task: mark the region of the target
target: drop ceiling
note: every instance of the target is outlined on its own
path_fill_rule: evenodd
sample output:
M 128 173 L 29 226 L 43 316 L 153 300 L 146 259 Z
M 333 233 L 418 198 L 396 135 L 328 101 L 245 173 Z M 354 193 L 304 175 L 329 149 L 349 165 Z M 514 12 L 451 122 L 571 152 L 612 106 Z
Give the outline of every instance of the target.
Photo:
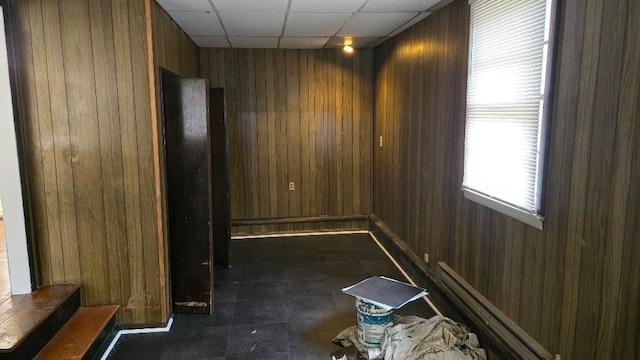
M 440 0 L 156 0 L 199 47 L 268 48 L 288 48 L 305 49 L 334 48 L 342 46 L 347 38 L 351 38 L 355 48 L 373 47 L 423 19 L 442 4 Z

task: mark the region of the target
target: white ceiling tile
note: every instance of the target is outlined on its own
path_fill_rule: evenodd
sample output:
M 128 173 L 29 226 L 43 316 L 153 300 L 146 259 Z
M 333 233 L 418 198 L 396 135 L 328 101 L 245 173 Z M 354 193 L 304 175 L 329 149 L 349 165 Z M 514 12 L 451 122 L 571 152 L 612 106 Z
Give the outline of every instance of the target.
M 213 10 L 208 0 L 157 0 L 158 4 L 167 11 L 213 11 Z
M 288 5 L 288 0 L 212 0 L 212 2 L 218 12 L 285 12 Z
M 229 41 L 234 48 L 278 48 L 278 37 L 229 37 Z
M 362 10 L 362 12 L 419 12 L 426 11 L 440 1 L 438 0 L 395 0 L 391 1 L 387 0 L 369 0 Z
M 384 36 L 393 31 L 418 14 L 414 12 L 405 12 L 403 13 L 357 13 L 342 29 L 338 35 L 343 36 Z
M 350 16 L 348 13 L 290 13 L 287 19 L 284 35 L 287 36 L 333 36 L 341 27 Z
M 431 14 L 430 12 L 423 12 L 407 22 L 399 28 L 394 31 L 394 32 L 388 35 L 391 37 L 396 36 L 405 30 L 419 22 Z
M 187 34 L 192 35 L 225 36 L 224 30 L 221 25 L 215 13 L 199 12 L 168 12 L 169 14 L 176 22 Z
M 280 48 L 305 49 L 318 49 L 323 48 L 329 37 L 282 37 L 280 41 Z
M 209 48 L 221 48 L 230 47 L 229 43 L 225 37 L 205 36 L 191 36 L 191 39 L 195 42 L 198 47 Z
M 219 15 L 229 36 L 277 36 L 281 35 L 285 17 L 285 13 L 249 13 L 221 12 Z
M 352 40 L 352 45 L 355 49 L 362 48 L 368 48 L 372 44 L 376 42 L 380 38 L 376 37 L 353 37 Z M 333 37 L 326 43 L 326 47 L 339 48 L 343 47 L 345 41 L 343 37 Z
M 351 13 L 355 12 L 364 4 L 365 0 L 321 0 L 317 1 L 305 0 L 292 0 L 291 4 L 290 11 L 295 12 L 346 12 Z

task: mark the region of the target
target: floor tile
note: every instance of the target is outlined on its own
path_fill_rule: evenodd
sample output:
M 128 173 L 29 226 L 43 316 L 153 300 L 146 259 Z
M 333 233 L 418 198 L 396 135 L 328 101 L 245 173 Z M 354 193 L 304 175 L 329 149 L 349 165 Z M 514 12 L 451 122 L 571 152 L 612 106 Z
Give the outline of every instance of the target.
M 224 266 L 214 265 L 214 284 L 218 284 L 222 282 L 236 282 L 240 280 L 242 274 L 243 266 L 239 266 L 235 265 L 231 268 L 223 267 Z
M 254 324 L 273 323 L 286 322 L 285 304 L 284 301 L 278 300 L 260 300 L 258 301 L 239 301 L 236 303 L 233 321 L 233 324 Z
M 366 269 L 368 277 L 371 276 L 384 276 L 392 278 L 397 280 L 406 282 L 406 280 L 402 274 L 393 263 L 388 260 L 361 260 L 360 262 L 365 270 Z
M 322 263 L 299 263 L 297 264 L 288 264 L 284 267 L 283 274 L 283 278 L 285 282 L 293 282 L 301 280 L 310 279 L 321 279 L 327 277 L 325 272 Z
M 209 327 L 229 325 L 233 324 L 233 318 L 236 302 L 221 302 L 215 301 L 213 314 L 208 315 L 202 314 L 174 314 L 173 318 L 174 318 L 172 329 L 193 328 Z
M 303 279 L 288 281 L 285 282 L 285 293 L 287 298 L 289 299 L 297 297 L 322 296 L 327 296 L 332 294 L 328 280 L 324 278 L 320 278 L 318 279 Z
M 352 261 L 357 255 L 350 251 L 338 250 L 322 250 L 319 254 L 323 259 L 323 261 L 328 262 Z
M 346 275 L 358 275 L 364 279 L 369 272 L 368 268 L 365 267 L 360 261 L 356 260 L 352 260 L 348 261 L 332 261 L 323 263 L 324 271 L 327 277 L 340 277 Z
M 114 360 L 127 360 L 131 359 L 150 360 L 156 360 L 161 357 L 166 343 L 170 333 L 158 333 L 154 334 L 122 335 L 120 339 L 107 359 Z
M 315 296 L 311 297 L 301 297 L 289 298 L 287 299 L 286 308 L 287 321 L 311 321 L 324 319 L 330 316 L 336 309 L 336 307 L 332 296 Z
M 278 323 L 276 324 L 236 325 L 232 326 L 227 347 L 227 356 L 248 355 L 258 355 L 279 354 L 288 352 L 288 336 L 286 323 Z
M 241 301 L 248 300 L 278 300 L 284 302 L 285 300 L 285 287 L 283 281 L 268 281 L 256 282 L 250 281 L 252 282 L 243 282 L 241 283 L 238 291 L 237 300 Z
M 216 265 L 214 269 L 214 313 L 210 315 L 191 315 L 175 314 L 171 332 L 165 333 L 123 336 L 110 356 L 109 360 L 134 359 L 271 360 L 304 360 L 328 359 L 330 353 L 339 348 L 330 341 L 341 331 L 356 324 L 355 298 L 341 292 L 342 288 L 355 284 L 372 275 L 384 275 L 403 281 L 402 275 L 367 234 L 252 239 L 232 241 L 233 268 Z M 419 299 L 396 311 L 399 315 L 416 315 L 428 318 L 434 314 L 423 300 Z
M 288 323 L 289 345 L 289 351 L 293 358 L 300 359 L 328 359 L 330 353 L 339 349 L 338 346 L 332 343 L 332 339 L 348 326 L 354 325 L 352 324 L 345 324 L 345 321 L 339 317 L 332 316 L 320 321 L 298 321 Z
M 230 326 L 219 326 L 217 327 L 189 328 L 181 329 L 172 329 L 169 334 L 161 359 L 173 359 L 180 355 L 185 358 L 208 358 L 224 356 L 229 338 Z
M 216 302 L 235 302 L 237 297 L 239 284 L 238 282 L 217 282 L 216 283 L 214 279 L 214 298 Z
M 288 352 L 284 353 L 276 354 L 269 354 L 249 355 L 227 356 L 224 360 L 283 360 L 296 359 L 291 357 L 290 357 Z
M 277 281 L 282 280 L 283 276 L 283 271 L 282 266 L 275 266 L 272 264 L 253 264 L 249 265 L 245 265 L 240 280 L 243 281 L 249 281 L 253 282 L 264 281 Z

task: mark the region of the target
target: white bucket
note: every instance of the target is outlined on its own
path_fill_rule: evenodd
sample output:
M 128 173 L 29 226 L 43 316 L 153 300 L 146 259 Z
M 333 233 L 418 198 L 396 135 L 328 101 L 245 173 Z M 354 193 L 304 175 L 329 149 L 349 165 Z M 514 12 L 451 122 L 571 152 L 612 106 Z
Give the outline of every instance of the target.
M 356 298 L 357 322 L 357 336 L 360 343 L 367 347 L 379 347 L 384 335 L 384 332 L 386 328 L 392 325 L 393 315 L 393 310 L 385 310 L 375 305 Z

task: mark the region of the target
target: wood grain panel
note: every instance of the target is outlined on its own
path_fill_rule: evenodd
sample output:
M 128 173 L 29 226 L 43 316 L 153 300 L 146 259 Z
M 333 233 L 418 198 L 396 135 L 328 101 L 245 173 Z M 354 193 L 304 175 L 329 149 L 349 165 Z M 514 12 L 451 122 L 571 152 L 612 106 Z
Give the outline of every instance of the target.
M 207 76 L 211 85 L 225 87 L 227 94 L 230 135 L 230 163 L 232 220 L 261 219 L 273 219 L 335 215 L 368 214 L 371 210 L 371 188 L 372 80 L 373 58 L 372 51 L 363 49 L 348 58 L 337 50 L 201 49 L 202 76 Z M 295 182 L 296 191 L 288 191 L 289 181 Z
M 100 166 L 101 162 L 99 134 L 97 121 L 96 82 L 93 59 L 89 56 L 82 56 L 73 49 L 92 48 L 90 32 L 78 31 L 78 27 L 83 28 L 91 28 L 88 3 L 72 2 L 59 7 L 60 15 L 60 30 L 63 49 L 70 49 L 62 52 L 65 71 L 65 89 L 67 93 L 67 108 L 71 146 L 71 171 L 73 175 L 74 192 L 76 211 L 76 227 L 80 268 L 80 279 L 83 284 L 93 284 L 82 289 L 82 298 L 85 303 L 94 304 L 103 299 L 108 298 L 108 287 L 106 274 L 105 228 L 103 186 Z
M 544 203 L 545 229 L 540 231 L 464 199 L 459 189 L 462 177 L 468 34 L 463 24 L 468 24 L 468 4 L 464 1 L 456 1 L 375 50 L 375 138 L 384 136 L 384 148 L 374 147 L 374 214 L 402 239 L 413 259 L 420 259 L 423 252 L 429 253 L 431 270 L 435 261 L 443 260 L 551 352 L 561 354 L 563 359 L 612 358 L 636 358 L 640 320 L 637 304 L 640 300 L 638 247 L 640 208 L 638 185 L 640 102 L 640 65 L 637 61 L 640 49 L 640 36 L 636 31 L 640 17 L 640 6 L 634 1 L 573 0 L 561 2 L 552 112 Z
M 120 304 L 119 323 L 160 323 L 166 320 L 163 268 L 164 260 L 161 198 L 158 183 L 158 150 L 153 130 L 156 119 L 152 107 L 153 69 L 158 64 L 190 76 L 199 74 L 198 49 L 155 3 L 120 0 L 82 1 L 30 0 L 13 3 L 16 27 L 15 41 L 18 45 L 19 72 L 24 108 L 22 122 L 27 130 L 28 174 L 32 188 L 36 235 L 44 284 L 77 283 L 82 285 L 83 305 Z M 148 42 L 152 37 L 151 31 L 155 37 L 155 57 L 149 54 Z M 148 60 L 156 58 L 157 64 L 150 65 Z M 147 22 L 153 18 L 153 32 Z

